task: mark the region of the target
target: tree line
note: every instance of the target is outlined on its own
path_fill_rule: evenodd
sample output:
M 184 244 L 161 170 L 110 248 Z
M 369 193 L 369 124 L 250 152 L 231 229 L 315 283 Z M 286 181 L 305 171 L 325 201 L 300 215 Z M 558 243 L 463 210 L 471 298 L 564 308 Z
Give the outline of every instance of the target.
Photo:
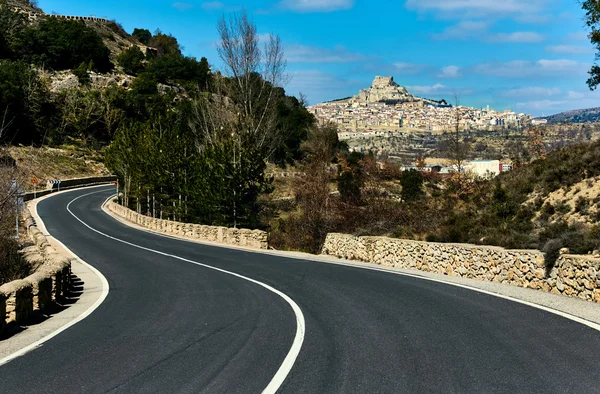
M 301 158 L 301 145 L 316 121 L 305 108 L 304 102 L 286 94 L 283 88 L 287 77 L 285 59 L 279 37 L 272 36 L 266 43 L 260 42 L 256 27 L 244 12 L 222 19 L 217 27 L 221 39 L 219 54 L 224 66 L 222 72 L 213 72 L 207 59 L 185 56 L 176 38 L 157 30 L 135 29 L 130 39 L 131 45 L 111 60 L 110 52 L 97 32 L 83 22 L 48 17 L 30 24 L 23 15 L 0 5 L 0 106 L 2 125 L 0 136 L 3 143 L 59 146 L 65 143 L 83 144 L 105 151 L 105 165 L 118 176 L 122 190 L 122 203 L 139 212 L 153 216 L 192 222 L 230 226 L 261 227 L 259 195 L 271 191 L 271 183 L 265 174 L 266 162 L 284 166 Z M 111 71 L 126 73 L 132 81 L 128 86 L 110 85 L 101 89 L 94 84 L 92 72 L 105 73 Z M 78 87 L 57 91 L 50 91 L 50 79 L 62 70 L 71 70 L 79 82 Z

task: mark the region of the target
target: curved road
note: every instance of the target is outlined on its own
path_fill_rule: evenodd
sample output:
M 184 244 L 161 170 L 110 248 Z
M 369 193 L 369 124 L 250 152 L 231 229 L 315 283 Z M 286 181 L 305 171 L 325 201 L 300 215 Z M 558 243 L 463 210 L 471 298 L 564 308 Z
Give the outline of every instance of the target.
M 114 188 L 75 190 L 41 201 L 37 209 L 49 232 L 106 276 L 111 289 L 104 303 L 87 318 L 55 337 L 37 349 L 0 367 L 0 392 L 5 393 L 139 393 L 259 393 L 269 384 L 290 350 L 297 329 L 295 313 L 284 299 L 259 285 L 228 274 L 124 244 L 91 231 L 66 211 L 67 204 L 77 197 L 94 192 L 71 203 L 70 210 L 90 226 L 106 234 L 137 245 L 223 269 L 260 281 L 288 295 L 302 310 L 307 327 L 301 351 L 279 392 L 289 393 L 526 393 L 600 392 L 600 332 L 557 315 L 492 296 L 457 287 L 401 275 L 197 244 L 163 237 L 130 228 L 105 214 L 100 207 Z

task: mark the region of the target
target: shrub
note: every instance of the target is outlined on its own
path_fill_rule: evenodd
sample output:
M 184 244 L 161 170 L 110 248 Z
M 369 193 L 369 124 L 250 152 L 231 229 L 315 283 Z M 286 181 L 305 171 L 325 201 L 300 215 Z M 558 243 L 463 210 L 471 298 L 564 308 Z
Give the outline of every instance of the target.
M 118 64 L 122 67 L 125 73 L 132 75 L 136 75 L 144 69 L 143 60 L 144 62 L 145 57 L 141 50 L 140 50 L 138 46 L 134 45 L 129 48 L 118 55 L 117 60 Z
M 146 29 L 143 29 L 135 28 L 132 34 L 132 37 L 136 38 L 139 42 L 147 46 L 149 42 L 152 37 L 152 35 L 150 31 Z
M 94 29 L 87 26 L 82 22 L 55 18 L 45 18 L 39 24 L 28 27 L 15 37 L 14 48 L 18 55 L 27 62 L 58 70 L 73 69 L 77 67 L 84 61 L 87 65 L 91 60 L 98 71 L 105 72 L 112 69 L 112 64 L 109 59 L 110 52 Z
M 402 188 L 401 196 L 404 201 L 414 201 L 422 195 L 423 177 L 420 172 L 419 172 L 414 169 L 403 171 L 400 181 Z
M 563 243 L 561 239 L 552 239 L 547 241 L 542 249 L 544 253 L 545 273 L 547 278 L 549 277 L 555 265 L 557 260 L 560 255 L 560 250 L 563 246 Z
M 88 65 L 84 62 L 82 62 L 77 68 L 73 70 L 73 74 L 77 77 L 80 84 L 84 85 L 88 85 L 91 81 L 91 79 L 89 75 L 89 65 Z

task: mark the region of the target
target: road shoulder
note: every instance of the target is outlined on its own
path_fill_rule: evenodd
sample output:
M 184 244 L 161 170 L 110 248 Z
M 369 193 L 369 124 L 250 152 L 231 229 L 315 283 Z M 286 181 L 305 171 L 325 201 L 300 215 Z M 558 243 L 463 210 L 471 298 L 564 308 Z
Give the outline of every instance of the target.
M 105 202 L 102 208 L 104 212 L 116 220 L 128 226 L 139 230 L 169 238 L 177 239 L 198 244 L 231 249 L 241 250 L 249 252 L 323 263 L 342 265 L 350 267 L 373 270 L 395 274 L 412 276 L 426 280 L 441 282 L 449 285 L 458 286 L 495 296 L 522 303 L 551 312 L 587 325 L 600 331 L 600 304 L 589 301 L 554 294 L 532 289 L 525 288 L 494 282 L 451 276 L 435 273 L 392 267 L 341 259 L 335 257 L 297 252 L 293 252 L 270 250 L 261 250 L 231 245 L 226 245 L 213 242 L 201 241 L 181 236 L 168 235 L 160 232 L 150 230 L 121 218 L 108 209 Z
M 70 299 L 64 310 L 48 316 L 43 322 L 25 327 L 24 330 L 0 342 L 0 365 L 24 354 L 40 346 L 45 342 L 89 315 L 101 304 L 108 294 L 108 283 L 102 274 L 90 265 L 83 261 L 58 240 L 48 234 L 43 222 L 38 215 L 36 208 L 37 203 L 43 199 L 53 197 L 59 193 L 55 193 L 28 203 L 29 208 L 36 222 L 37 226 L 47 238 L 52 247 L 60 254 L 72 260 L 72 274 L 76 277 L 74 292 L 76 296 Z

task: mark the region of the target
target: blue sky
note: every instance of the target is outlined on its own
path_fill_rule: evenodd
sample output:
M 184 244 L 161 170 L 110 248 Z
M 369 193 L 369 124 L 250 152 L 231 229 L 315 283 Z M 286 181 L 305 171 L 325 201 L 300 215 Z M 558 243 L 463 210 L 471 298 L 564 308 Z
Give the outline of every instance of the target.
M 577 0 L 344 0 L 258 0 L 248 1 L 224 0 L 208 1 L 186 0 L 39 0 L 39 6 L 47 13 L 99 16 L 117 20 L 130 32 L 136 27 L 161 30 L 177 37 L 187 55 L 198 57 L 206 56 L 215 70 L 221 67 L 215 48 L 217 20 L 223 15 L 245 9 L 257 25 L 259 32 L 279 35 L 285 47 L 291 81 L 286 88 L 288 94 L 304 93 L 311 104 L 356 94 L 360 88 L 368 87 L 375 75 L 393 75 L 398 83 L 408 88 L 411 93 L 428 98 L 453 100 L 453 92 L 457 92 L 463 105 L 482 107 L 486 105 L 499 110 L 510 109 L 535 115 L 550 114 L 565 110 L 600 106 L 600 92 L 590 92 L 586 85 L 587 72 L 594 61 L 594 49 L 587 39 L 583 13 Z

